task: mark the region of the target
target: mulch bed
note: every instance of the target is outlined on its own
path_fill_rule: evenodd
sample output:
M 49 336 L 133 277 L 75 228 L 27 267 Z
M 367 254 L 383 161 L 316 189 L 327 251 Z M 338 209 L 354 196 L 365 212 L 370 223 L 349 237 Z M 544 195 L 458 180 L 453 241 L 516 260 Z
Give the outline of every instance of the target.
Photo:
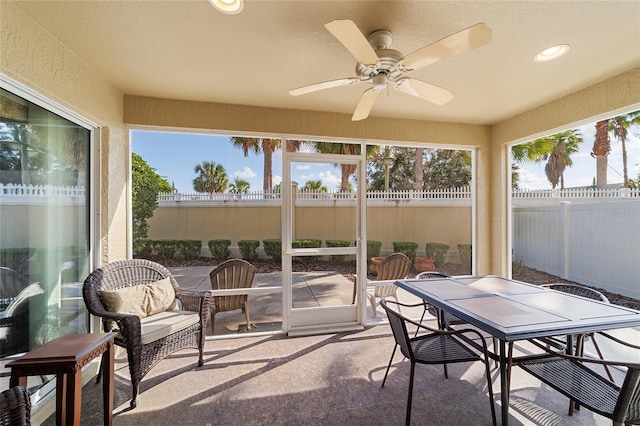
M 334 271 L 342 274 L 355 283 L 355 260 L 342 263 L 333 263 L 325 261 L 318 261 L 307 264 L 295 261 L 292 266 L 294 272 L 315 271 Z M 557 277 L 547 273 L 527 268 L 513 272 L 513 279 L 534 284 L 544 284 L 560 282 L 564 283 L 581 284 Z M 188 262 L 156 259 L 150 259 L 169 267 L 186 266 L 215 266 L 221 262 L 207 257 L 202 257 Z M 609 292 L 600 288 L 592 287 L 606 295 L 611 303 L 635 309 L 640 311 L 640 300 Z M 258 273 L 276 272 L 281 270 L 281 264 L 270 259 L 259 259 L 251 262 L 256 268 Z M 437 270 L 448 275 L 465 275 L 471 272 L 461 264 L 447 263 Z M 417 272 L 412 269 L 407 278 L 414 278 Z M 370 279 L 376 278 L 369 271 Z

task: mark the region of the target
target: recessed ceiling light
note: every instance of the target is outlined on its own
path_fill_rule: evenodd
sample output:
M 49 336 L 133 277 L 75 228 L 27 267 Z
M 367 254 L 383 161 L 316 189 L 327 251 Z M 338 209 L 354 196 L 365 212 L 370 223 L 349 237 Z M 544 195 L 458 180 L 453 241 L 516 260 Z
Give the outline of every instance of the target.
M 213 6 L 215 8 L 219 11 L 226 14 L 235 14 L 239 13 L 243 10 L 244 4 L 244 0 L 208 0 Z
M 548 61 L 553 60 L 562 56 L 568 52 L 570 48 L 570 46 L 566 44 L 555 45 L 547 48 L 535 55 L 534 60 L 536 62 L 544 62 Z

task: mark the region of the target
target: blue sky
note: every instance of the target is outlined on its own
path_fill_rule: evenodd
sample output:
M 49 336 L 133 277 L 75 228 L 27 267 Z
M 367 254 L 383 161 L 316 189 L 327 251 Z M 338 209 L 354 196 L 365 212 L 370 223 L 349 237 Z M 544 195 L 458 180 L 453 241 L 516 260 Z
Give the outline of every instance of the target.
M 250 182 L 250 191 L 261 191 L 263 176 L 263 154 L 257 155 L 251 152 L 245 157 L 242 150 L 234 147 L 227 136 L 188 133 L 168 132 L 133 131 L 131 139 L 132 151 L 140 155 L 161 176 L 166 178 L 180 193 L 194 193 L 192 182 L 196 175 L 193 168 L 204 161 L 213 161 L 224 166 L 230 183 L 237 177 Z M 341 175 L 340 169 L 330 164 L 305 164 L 297 163 L 292 171 L 292 179 L 302 186 L 309 180 L 321 180 L 329 190 L 339 189 Z M 273 154 L 272 179 L 274 185 L 282 181 L 282 152 L 278 150 Z
M 224 166 L 231 182 L 237 177 L 249 182 L 251 186 L 250 191 L 262 191 L 263 156 L 251 153 L 246 158 L 241 150 L 233 147 L 227 136 L 172 132 L 140 131 L 132 131 L 131 143 L 132 151 L 142 156 L 148 164 L 175 186 L 179 193 L 194 193 L 192 182 L 196 175 L 192 169 L 203 161 L 213 161 Z M 572 157 L 574 162 L 573 166 L 565 170 L 565 186 L 570 187 L 591 185 L 595 176 L 596 162 L 590 155 L 594 139 L 595 127 L 592 123 L 579 128 L 584 140 L 580 147 L 580 151 Z M 309 180 L 321 180 L 330 191 L 338 189 L 340 182 L 340 169 L 330 164 L 298 164 L 292 171 L 292 179 L 302 185 Z M 520 187 L 524 189 L 549 189 L 550 185 L 544 173 L 544 163 L 520 165 Z M 640 133 L 640 129 L 636 127 L 630 132 L 627 144 L 629 177 L 636 179 L 640 171 L 640 138 L 633 135 Z M 623 181 L 621 145 L 618 140 L 612 139 L 609 158 L 608 183 L 618 183 Z M 281 151 L 274 152 L 273 163 L 273 181 L 274 185 L 281 181 L 282 172 Z

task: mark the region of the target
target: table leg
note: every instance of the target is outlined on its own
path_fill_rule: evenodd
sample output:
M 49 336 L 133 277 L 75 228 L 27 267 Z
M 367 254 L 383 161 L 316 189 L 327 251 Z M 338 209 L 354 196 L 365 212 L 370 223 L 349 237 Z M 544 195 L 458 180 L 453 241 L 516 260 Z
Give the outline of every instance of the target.
M 66 425 L 67 421 L 67 414 L 68 416 L 66 401 L 68 388 L 67 375 L 63 373 L 58 373 L 56 376 L 56 425 Z
M 506 347 L 506 341 L 500 340 L 499 348 L 500 347 L 499 353 L 500 371 L 501 393 L 501 409 L 502 425 L 504 426 L 508 425 L 509 417 L 508 410 L 509 412 L 509 384 L 507 360 Z
M 102 371 L 103 379 L 103 408 L 104 426 L 112 426 L 112 418 L 114 395 L 114 358 L 115 346 L 111 343 L 102 357 L 102 363 L 101 361 L 103 372 Z
M 27 385 L 27 376 L 22 376 L 17 369 L 12 368 L 11 372 L 10 383 L 10 387 L 19 386 L 26 387 Z
M 67 374 L 67 391 L 66 400 L 67 410 L 66 408 L 67 416 L 67 425 L 80 426 L 81 414 L 82 382 L 82 373 L 80 369 L 78 372 Z

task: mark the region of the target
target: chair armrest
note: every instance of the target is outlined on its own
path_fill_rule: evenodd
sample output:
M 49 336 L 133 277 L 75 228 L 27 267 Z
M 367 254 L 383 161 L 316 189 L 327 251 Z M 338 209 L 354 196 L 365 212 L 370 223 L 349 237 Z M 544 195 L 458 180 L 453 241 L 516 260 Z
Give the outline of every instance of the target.
M 545 346 L 535 339 L 533 339 L 528 341 L 530 342 L 547 352 L 551 354 L 574 362 L 583 363 L 588 363 L 597 364 L 605 366 L 619 366 L 633 369 L 640 370 L 640 363 L 636 363 L 618 360 L 606 360 L 594 358 L 575 355 L 571 355 L 561 352 L 555 351 Z M 620 340 L 600 331 L 599 334 L 611 339 L 625 346 L 640 349 L 640 347 Z M 579 335 L 579 339 L 583 339 L 583 335 Z M 582 344 L 582 342 L 578 342 L 578 346 Z
M 185 289 L 181 288 L 176 291 L 176 298 L 181 301 L 183 310 L 185 310 L 199 313 L 201 317 L 206 317 L 208 314 L 212 299 L 211 291 L 203 291 L 192 289 Z

